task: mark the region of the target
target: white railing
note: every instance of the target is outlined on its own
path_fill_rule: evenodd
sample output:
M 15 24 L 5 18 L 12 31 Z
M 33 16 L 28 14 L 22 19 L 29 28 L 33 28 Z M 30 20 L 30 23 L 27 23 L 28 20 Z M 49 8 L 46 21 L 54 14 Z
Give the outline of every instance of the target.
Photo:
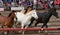
M 5 10 L 4 9 L 4 8 L 0 8 L 0 12 Z
M 21 10 L 25 8 L 23 7 L 11 7 L 11 12 L 13 10 L 17 11 L 15 10 Z

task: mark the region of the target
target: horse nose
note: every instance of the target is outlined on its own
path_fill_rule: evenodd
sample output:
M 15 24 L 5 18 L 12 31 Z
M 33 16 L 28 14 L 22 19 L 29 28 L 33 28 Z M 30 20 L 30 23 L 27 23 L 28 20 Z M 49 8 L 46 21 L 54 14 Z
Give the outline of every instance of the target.
M 35 18 L 38 19 L 38 17 Z
M 59 18 L 58 16 L 57 18 Z

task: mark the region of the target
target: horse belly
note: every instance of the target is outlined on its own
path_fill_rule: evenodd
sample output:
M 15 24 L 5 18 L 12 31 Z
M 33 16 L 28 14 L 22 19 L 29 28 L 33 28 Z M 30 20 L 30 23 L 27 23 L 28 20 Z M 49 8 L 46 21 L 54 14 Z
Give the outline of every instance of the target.
M 38 18 L 37 22 L 42 23 L 43 23 L 43 22 L 42 18 Z
M 21 17 L 17 19 L 18 22 L 22 22 L 24 19 Z
M 31 21 L 26 19 L 25 19 L 22 21 L 24 25 L 29 25 Z
M 25 25 L 29 25 L 31 21 L 29 21 L 25 23 Z

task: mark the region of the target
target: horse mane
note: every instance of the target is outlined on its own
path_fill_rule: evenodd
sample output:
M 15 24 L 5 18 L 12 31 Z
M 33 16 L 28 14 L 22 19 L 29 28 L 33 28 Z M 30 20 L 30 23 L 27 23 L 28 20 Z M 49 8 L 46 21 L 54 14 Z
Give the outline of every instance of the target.
M 52 8 L 50 8 L 49 11 L 56 11 L 56 8 L 54 7 Z
M 12 12 L 7 16 L 10 17 L 12 13 Z
M 10 17 L 12 13 L 12 12 L 16 12 L 17 11 L 13 11 L 7 16 Z
M 28 8 L 32 8 L 32 6 L 28 6 L 25 12 L 23 13 L 26 14 L 27 12 Z

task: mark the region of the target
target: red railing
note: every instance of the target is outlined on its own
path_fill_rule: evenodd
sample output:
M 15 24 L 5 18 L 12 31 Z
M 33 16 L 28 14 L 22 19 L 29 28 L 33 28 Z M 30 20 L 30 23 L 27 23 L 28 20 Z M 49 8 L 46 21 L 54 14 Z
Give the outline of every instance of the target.
M 60 30 L 60 28 L 26 28 L 28 29 L 22 28 L 24 29 L 18 28 L 0 28 L 0 31 L 13 31 L 24 30 Z

